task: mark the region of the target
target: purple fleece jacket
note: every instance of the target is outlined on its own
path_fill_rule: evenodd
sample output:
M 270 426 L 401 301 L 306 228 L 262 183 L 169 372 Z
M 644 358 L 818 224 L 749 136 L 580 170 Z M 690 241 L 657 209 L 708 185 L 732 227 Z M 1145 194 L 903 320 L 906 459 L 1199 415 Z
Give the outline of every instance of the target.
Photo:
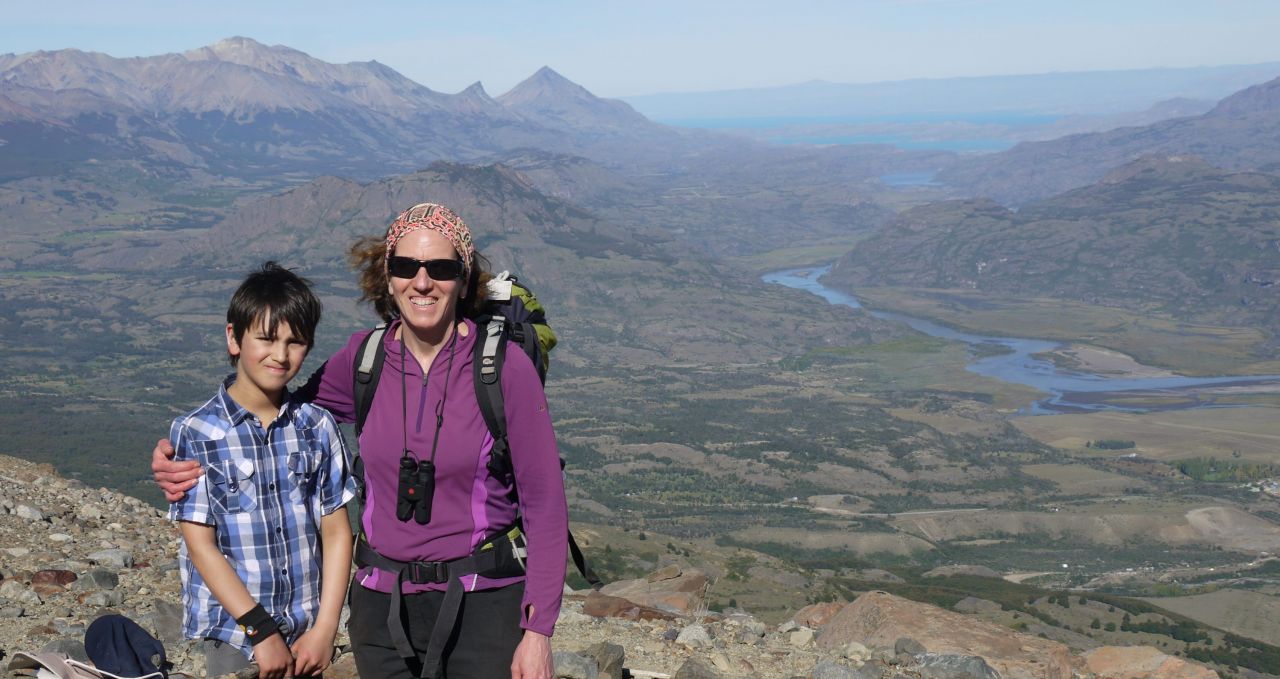
M 361 520 L 366 539 L 376 551 L 392 559 L 443 561 L 466 557 L 487 537 L 516 521 L 517 507 L 509 501 L 509 486 L 488 474 L 487 465 L 493 441 L 478 406 L 473 379 L 473 351 L 478 332 L 472 321 L 466 321 L 466 337 L 459 333 L 452 352 L 447 344 L 435 358 L 425 380 L 417 361 L 408 353 L 402 370 L 401 343 L 395 338 L 398 320 L 385 333 L 386 361 L 359 441 L 365 476 L 366 502 Z M 462 578 L 467 590 L 496 588 L 527 579 L 522 606 L 522 628 L 551 636 L 561 606 L 567 545 L 567 506 L 556 443 L 543 388 L 530 358 L 516 345 L 510 344 L 506 350 L 502 381 L 514 476 L 528 545 L 526 577 L 491 579 L 474 575 Z M 421 461 L 430 458 L 438 405 L 446 392 L 448 388 L 435 460 L 436 482 L 431 520 L 427 525 L 399 521 L 395 515 L 399 463 L 406 433 L 410 452 Z M 354 422 L 353 361 L 369 331 L 358 332 L 314 374 L 298 394 L 330 410 L 339 422 Z M 355 574 L 355 582 L 375 591 L 390 592 L 396 581 L 393 574 L 363 567 Z M 404 583 L 402 592 L 442 591 L 447 585 Z M 407 404 L 402 404 L 402 377 Z M 407 405 L 407 423 L 402 414 Z

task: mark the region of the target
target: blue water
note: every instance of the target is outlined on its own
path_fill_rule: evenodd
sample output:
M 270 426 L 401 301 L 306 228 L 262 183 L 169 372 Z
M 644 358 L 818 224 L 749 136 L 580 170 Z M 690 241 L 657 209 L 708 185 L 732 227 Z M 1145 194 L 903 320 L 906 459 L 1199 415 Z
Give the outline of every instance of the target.
M 1126 407 L 1104 402 L 1099 397 L 1126 393 L 1184 393 L 1197 387 L 1234 385 L 1280 384 L 1280 375 L 1238 376 L 1199 378 L 1177 376 L 1149 378 L 1119 378 L 1062 370 L 1049 361 L 1033 357 L 1064 346 L 1058 341 L 976 335 L 959 331 L 925 320 L 897 313 L 866 310 L 875 317 L 904 323 L 918 331 L 931 336 L 973 345 L 999 345 L 1010 352 L 979 358 L 966 366 L 969 371 L 1008 382 L 1032 387 L 1050 395 L 1023 410 L 1020 414 L 1044 414 L 1101 410 L 1146 412 L 1151 409 Z M 830 270 L 830 266 L 779 271 L 762 276 L 764 282 L 808 291 L 826 299 L 829 303 L 862 308 L 856 297 L 825 287 L 818 280 Z M 1216 407 L 1211 403 L 1194 401 L 1182 407 Z
M 751 117 L 657 119 L 656 121 L 667 125 L 708 129 L 772 129 L 806 125 L 850 125 L 895 123 L 910 124 L 929 124 L 957 122 L 979 125 L 998 125 L 1010 127 L 1032 127 L 1052 124 L 1062 117 L 1054 115 L 1001 112 L 977 112 L 973 113 L 928 113 L 872 115 Z
M 851 135 L 781 135 L 768 138 L 770 142 L 787 145 L 805 144 L 810 145 L 845 145 L 874 144 L 891 145 L 903 150 L 943 150 L 964 153 L 1001 151 L 1012 147 L 1017 143 L 1013 140 L 985 138 L 967 139 L 935 139 L 919 138 L 904 134 L 855 134 Z

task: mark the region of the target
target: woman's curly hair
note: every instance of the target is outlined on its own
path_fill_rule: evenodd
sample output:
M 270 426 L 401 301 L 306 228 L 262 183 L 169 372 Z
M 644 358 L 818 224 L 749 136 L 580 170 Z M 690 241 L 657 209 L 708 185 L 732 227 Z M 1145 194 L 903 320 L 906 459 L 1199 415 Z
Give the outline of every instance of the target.
M 358 281 L 361 292 L 360 301 L 371 303 L 380 318 L 388 322 L 399 316 L 399 311 L 388 288 L 388 277 L 386 269 L 386 246 L 384 237 L 366 236 L 354 241 L 348 252 L 348 260 L 351 267 L 358 272 Z M 473 317 L 483 308 L 487 295 L 486 283 L 492 278 L 488 260 L 477 251 L 469 278 L 466 282 L 465 294 L 456 308 L 458 318 Z

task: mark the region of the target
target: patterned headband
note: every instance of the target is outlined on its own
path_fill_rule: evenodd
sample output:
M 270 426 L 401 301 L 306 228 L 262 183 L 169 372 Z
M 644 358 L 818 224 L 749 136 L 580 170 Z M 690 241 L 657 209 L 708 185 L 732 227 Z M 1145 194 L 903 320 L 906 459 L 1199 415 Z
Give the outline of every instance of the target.
M 407 234 L 420 229 L 429 229 L 438 233 L 448 240 L 462 259 L 464 267 L 464 281 L 469 279 L 475 255 L 475 249 L 470 231 L 465 223 L 450 209 L 442 205 L 431 203 L 421 203 L 410 208 L 399 215 L 388 229 L 386 236 L 386 258 L 391 258 L 397 243 Z

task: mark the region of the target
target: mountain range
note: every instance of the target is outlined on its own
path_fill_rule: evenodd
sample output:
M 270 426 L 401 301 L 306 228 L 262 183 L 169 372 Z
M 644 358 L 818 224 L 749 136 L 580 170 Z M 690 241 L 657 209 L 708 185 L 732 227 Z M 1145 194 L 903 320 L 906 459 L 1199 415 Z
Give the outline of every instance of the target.
M 699 136 L 652 123 L 621 102 L 600 99 L 546 67 L 498 98 L 490 97 L 478 83 L 457 94 L 440 94 L 375 61 L 332 65 L 285 46 L 267 46 L 239 36 L 180 54 L 123 59 L 71 49 L 0 56 L 0 173 L 0 178 L 63 173 L 69 164 L 108 159 L 147 159 L 158 165 L 197 167 L 215 175 L 262 176 L 284 172 L 333 173 L 369 178 L 408 171 L 438 159 L 472 159 L 506 149 L 534 146 L 605 159 L 624 148 L 630 153 L 654 144 L 666 149 L 676 142 L 695 144 Z M 61 150 L 50 156 L 50 145 Z
M 1125 127 L 1098 133 L 1072 135 L 1049 141 L 1023 143 L 1003 152 L 971 158 L 943 169 L 936 179 L 961 195 L 982 196 L 1015 205 L 1040 199 L 1101 180 L 1110 171 L 1147 154 L 1199 156 L 1213 165 L 1231 170 L 1280 171 L 1280 77 L 1245 89 L 1227 97 L 1206 113 L 1161 121 L 1145 126 Z
M 1258 172 L 1222 170 L 1195 156 L 1146 156 L 1113 171 L 1100 182 L 1012 210 L 988 199 L 945 201 L 907 210 L 838 261 L 829 277 L 844 286 L 902 286 L 922 288 L 975 289 L 992 295 L 1039 296 L 1073 300 L 1226 325 L 1263 327 L 1280 332 L 1280 244 L 1280 176 Z

